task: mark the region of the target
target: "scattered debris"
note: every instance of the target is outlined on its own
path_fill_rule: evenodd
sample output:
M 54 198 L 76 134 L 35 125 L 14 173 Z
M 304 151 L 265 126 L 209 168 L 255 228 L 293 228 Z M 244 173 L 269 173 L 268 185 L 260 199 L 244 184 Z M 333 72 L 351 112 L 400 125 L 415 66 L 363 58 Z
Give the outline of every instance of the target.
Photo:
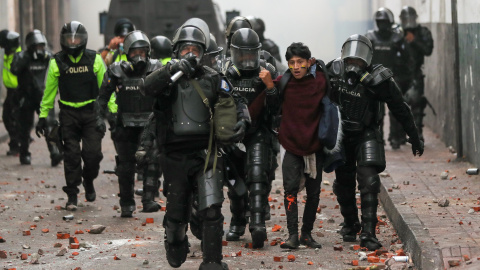
M 443 180 L 447 180 L 448 178 L 448 172 L 444 172 L 446 171 L 442 172 L 440 175 L 440 178 Z
M 438 206 L 442 207 L 446 207 L 449 206 L 449 202 L 450 204 L 449 200 L 444 198 L 445 199 L 441 199 L 438 203 Z
M 104 231 L 106 227 L 102 225 L 93 225 L 91 229 L 88 232 L 91 234 L 100 234 Z

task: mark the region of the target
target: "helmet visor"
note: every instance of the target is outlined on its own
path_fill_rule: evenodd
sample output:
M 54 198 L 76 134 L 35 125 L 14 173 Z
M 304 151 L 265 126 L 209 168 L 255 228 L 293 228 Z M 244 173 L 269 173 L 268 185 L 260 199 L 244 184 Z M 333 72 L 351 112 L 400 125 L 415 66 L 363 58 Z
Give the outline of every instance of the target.
M 73 33 L 66 33 L 61 35 L 61 44 L 67 47 L 68 48 L 74 49 L 82 46 L 86 44 L 86 39 L 87 41 L 88 36 L 87 34 Z
M 239 48 L 231 47 L 231 56 L 233 64 L 238 68 L 242 70 L 253 70 L 259 68 L 260 64 L 260 50 L 257 48 L 253 49 Z
M 197 63 L 198 61 L 199 63 L 203 56 L 204 52 L 203 46 L 198 43 L 192 42 L 183 42 L 179 47 L 178 52 L 178 56 L 180 59 L 184 58 L 187 54 L 191 53 L 195 55 L 196 57 Z
M 372 57 L 372 51 L 368 45 L 360 41 L 354 40 L 353 39 L 352 41 L 345 43 L 342 49 L 341 57 L 342 59 L 349 58 L 355 58 L 363 60 L 367 65 L 368 66 L 370 65 Z
M 400 17 L 401 21 L 402 28 L 407 29 L 415 28 L 417 25 L 416 20 L 416 16 L 414 16 L 406 14 Z

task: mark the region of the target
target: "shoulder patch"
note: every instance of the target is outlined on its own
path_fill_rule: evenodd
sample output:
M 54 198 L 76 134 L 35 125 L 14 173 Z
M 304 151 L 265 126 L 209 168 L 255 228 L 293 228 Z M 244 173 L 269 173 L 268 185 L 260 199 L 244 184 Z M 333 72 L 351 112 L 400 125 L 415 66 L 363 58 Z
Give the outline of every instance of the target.
M 231 91 L 230 90 L 230 87 L 228 83 L 223 79 L 222 78 L 221 85 L 221 89 L 227 92 Z

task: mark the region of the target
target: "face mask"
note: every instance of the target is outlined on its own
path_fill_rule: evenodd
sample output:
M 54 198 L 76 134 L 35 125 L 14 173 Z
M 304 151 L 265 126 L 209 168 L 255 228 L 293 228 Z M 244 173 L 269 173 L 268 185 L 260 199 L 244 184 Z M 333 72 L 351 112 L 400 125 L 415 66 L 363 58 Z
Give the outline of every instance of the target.
M 147 64 L 147 61 L 146 57 L 144 57 L 137 55 L 138 56 L 134 56 L 131 61 L 136 70 L 144 70 Z
M 39 50 L 34 51 L 33 55 L 34 59 L 44 59 L 45 57 L 45 51 L 43 50 L 37 49 Z
M 183 59 L 195 58 L 198 64 L 200 62 L 201 58 L 196 56 L 194 53 L 190 52 L 186 54 L 181 57 Z
M 345 66 L 346 78 L 347 82 L 351 85 L 355 84 L 359 76 L 363 70 L 358 65 L 352 64 L 350 64 Z

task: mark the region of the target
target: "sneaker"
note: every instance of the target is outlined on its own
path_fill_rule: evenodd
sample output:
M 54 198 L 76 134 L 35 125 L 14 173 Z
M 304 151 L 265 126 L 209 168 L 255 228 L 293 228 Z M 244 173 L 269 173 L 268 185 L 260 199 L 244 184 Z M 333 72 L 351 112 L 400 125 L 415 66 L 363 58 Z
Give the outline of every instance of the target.
M 66 204 L 66 209 L 70 211 L 76 211 L 77 209 L 78 199 L 76 194 L 71 194 L 73 195 L 68 195 L 68 200 Z
M 298 234 L 299 233 L 290 235 L 286 242 L 282 243 L 281 243 L 280 247 L 286 249 L 296 249 L 298 248 L 300 244 L 299 241 Z
M 310 233 L 305 233 L 303 231 L 300 237 L 300 244 L 304 245 L 311 248 L 322 248 L 322 245 L 314 240 Z

